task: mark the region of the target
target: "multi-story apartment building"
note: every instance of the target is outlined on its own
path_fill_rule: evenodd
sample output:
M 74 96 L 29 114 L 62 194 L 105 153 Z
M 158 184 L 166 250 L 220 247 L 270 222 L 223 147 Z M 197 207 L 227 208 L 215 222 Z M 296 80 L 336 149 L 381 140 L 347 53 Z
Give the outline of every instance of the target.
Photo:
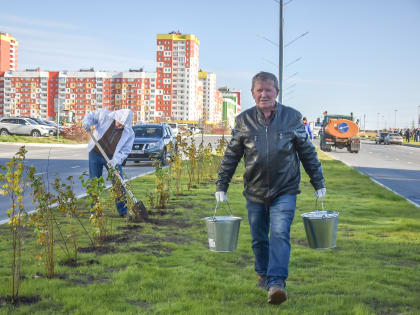
M 0 117 L 4 116 L 3 112 L 4 104 L 4 72 L 0 72 Z
M 217 93 L 218 91 L 216 87 L 216 74 L 211 72 L 207 72 L 199 71 L 199 79 L 201 83 L 202 81 L 203 87 L 203 120 L 207 122 L 212 123 L 220 122 L 222 119 L 222 110 L 223 102 L 220 98 L 220 94 Z
M 154 119 L 154 111 L 149 108 L 155 103 L 155 86 L 156 74 L 141 71 L 119 72 L 99 72 L 92 70 L 74 72 L 70 71 L 52 72 L 42 71 L 38 69 L 21 72 L 7 72 L 0 76 L 0 94 L 4 96 L 2 102 L 0 97 L 0 114 L 6 116 L 32 116 L 50 120 L 60 116 L 60 120 L 73 121 L 82 120 L 87 111 L 92 111 L 99 108 L 117 109 L 128 108 L 132 110 L 134 122 Z
M 222 121 L 229 125 L 232 129 L 234 127 L 234 123 L 235 117 L 239 114 L 241 109 L 240 104 L 240 91 L 232 91 L 226 87 L 224 87 L 219 89 L 222 95 L 223 99 L 223 108 Z M 238 109 L 239 107 L 239 111 L 238 113 Z
M 202 119 L 202 110 L 197 102 L 199 90 L 198 76 L 199 68 L 199 47 L 200 43 L 196 36 L 189 34 L 182 34 L 178 32 L 172 32 L 168 34 L 157 34 L 157 48 L 156 57 L 157 65 L 156 69 L 157 77 L 157 86 L 155 110 L 155 116 L 163 119 L 167 119 L 189 121 L 197 121 Z
M 124 72 L 108 72 L 91 69 L 76 71 L 43 71 L 39 69 L 17 72 L 17 52 L 18 42 L 8 34 L 0 33 L 1 65 L 7 60 L 8 66 L 0 69 L 0 116 L 18 115 L 38 117 L 51 120 L 60 115 L 60 120 L 75 121 L 82 120 L 86 112 L 101 108 L 115 109 L 128 108 L 133 111 L 134 121 L 172 120 L 187 122 L 194 124 L 201 122 L 214 123 L 229 120 L 240 112 L 240 92 L 227 89 L 216 90 L 216 74 L 199 70 L 199 41 L 195 35 L 176 32 L 167 34 L 158 34 L 156 58 L 157 62 L 156 73 L 145 72 L 141 69 Z M 230 95 L 234 95 L 229 102 L 225 99 Z M 234 110 L 231 104 L 235 104 Z
M 65 71 L 59 73 L 60 90 L 58 100 L 64 113 L 70 121 L 77 120 L 81 120 L 87 111 L 92 111 L 99 108 L 107 108 L 111 110 L 126 108 L 133 111 L 133 122 L 153 120 L 155 114 L 152 108 L 155 102 L 156 80 L 156 74 L 146 72 L 139 70 L 131 70 L 128 72 L 99 72 L 91 69 L 89 70 L 75 72 Z
M 0 32 L 0 72 L 17 71 L 18 67 L 18 45 L 19 45 L 18 41 L 9 34 Z
M 48 94 L 48 86 L 50 77 L 48 72 L 37 69 L 23 72 L 15 72 L 11 71 L 3 73 L 3 104 L 0 103 L 0 107 L 2 107 L 2 115 L 7 116 L 36 116 L 47 120 L 48 116 L 49 101 Z

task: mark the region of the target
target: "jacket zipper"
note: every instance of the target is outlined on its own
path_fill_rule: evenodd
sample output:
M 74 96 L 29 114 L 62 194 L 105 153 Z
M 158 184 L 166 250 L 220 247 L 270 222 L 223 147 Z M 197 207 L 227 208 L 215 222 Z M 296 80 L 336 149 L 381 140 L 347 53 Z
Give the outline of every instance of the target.
M 269 151 L 268 142 L 268 126 L 266 126 L 266 157 L 266 161 L 267 179 L 268 189 L 267 198 L 270 194 L 270 188 L 269 171 L 269 159 L 268 155 Z

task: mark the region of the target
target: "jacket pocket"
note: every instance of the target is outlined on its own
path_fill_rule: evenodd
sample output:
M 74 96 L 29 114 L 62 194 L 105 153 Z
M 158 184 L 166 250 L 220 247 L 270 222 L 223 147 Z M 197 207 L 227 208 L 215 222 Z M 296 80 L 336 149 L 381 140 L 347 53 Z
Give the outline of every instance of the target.
M 283 131 L 278 131 L 276 135 L 276 151 L 288 154 L 294 153 L 293 144 L 293 132 Z

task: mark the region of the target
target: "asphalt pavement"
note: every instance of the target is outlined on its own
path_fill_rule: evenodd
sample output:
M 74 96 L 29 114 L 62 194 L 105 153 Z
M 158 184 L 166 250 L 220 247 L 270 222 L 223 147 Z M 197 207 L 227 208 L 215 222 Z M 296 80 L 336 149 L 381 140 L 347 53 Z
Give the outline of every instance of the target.
M 367 140 L 362 140 L 361 149 L 359 153 L 350 153 L 345 149 L 338 149 L 331 152 L 325 152 L 334 158 L 341 161 L 347 165 L 354 168 L 362 173 L 367 175 L 375 182 L 400 195 L 416 206 L 420 208 L 420 147 L 405 146 L 397 145 L 389 145 L 377 144 L 373 141 Z M 318 141 L 315 139 L 314 144 L 318 145 Z
M 333 158 L 337 159 L 369 176 L 372 180 L 402 196 L 420 208 L 420 147 L 414 147 L 394 145 L 382 145 L 376 144 L 372 141 L 363 140 L 360 152 L 356 154 L 347 152 L 345 149 L 328 152 Z M 85 192 L 78 177 L 84 172 L 88 173 L 88 156 L 85 145 L 72 145 L 26 144 L 27 153 L 25 165 L 34 165 L 38 175 L 42 175 L 45 182 L 53 183 L 55 176 L 59 176 L 64 182 L 68 176 L 73 176 L 75 181 L 74 190 L 76 195 L 83 196 Z M 129 161 L 123 169 L 127 179 L 131 179 L 154 171 L 152 164 L 137 164 Z M 0 143 L 0 165 L 4 165 L 18 150 L 20 144 Z M 5 222 L 7 218 L 6 212 L 10 207 L 11 202 L 9 196 L 0 196 L 0 224 Z M 215 150 L 219 136 L 203 135 L 197 134 L 195 138 L 197 145 L 203 140 L 205 146 L 210 142 Z M 24 205 L 26 212 L 35 209 L 29 189 L 26 189 L 24 197 Z M 318 146 L 318 141 L 314 139 L 314 144 Z M 103 175 L 106 177 L 106 170 Z M 228 141 L 231 136 L 227 136 Z
M 58 145 L 36 144 L 25 144 L 27 152 L 24 166 L 34 166 L 36 170 L 36 174 L 43 177 L 45 183 L 50 183 L 50 189 L 52 189 L 52 184 L 57 175 L 63 182 L 67 182 L 68 176 L 73 176 L 74 182 L 74 191 L 76 195 L 83 196 L 85 192 L 78 177 L 84 173 L 88 174 L 88 154 L 86 149 L 87 145 Z M 127 162 L 126 166 L 122 168 L 127 179 L 131 179 L 153 171 L 154 167 L 149 163 L 137 164 L 133 162 Z M 20 144 L 0 143 L 0 165 L 5 165 L 19 149 Z M 11 207 L 11 201 L 9 196 L 0 196 L 0 224 L 4 222 L 7 218 L 6 210 Z M 23 200 L 25 211 L 31 212 L 35 209 L 31 194 L 31 189 L 26 187 Z M 107 172 L 104 170 L 104 177 L 107 178 Z

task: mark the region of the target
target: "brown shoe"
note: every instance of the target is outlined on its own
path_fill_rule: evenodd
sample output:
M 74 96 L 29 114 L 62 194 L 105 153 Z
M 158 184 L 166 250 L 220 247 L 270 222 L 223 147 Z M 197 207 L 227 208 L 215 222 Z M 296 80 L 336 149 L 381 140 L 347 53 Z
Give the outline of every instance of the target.
M 267 290 L 266 286 L 267 284 L 267 278 L 266 276 L 262 276 L 258 275 L 258 280 L 257 287 L 264 290 Z
M 273 285 L 269 288 L 268 295 L 268 303 L 276 305 L 280 304 L 287 300 L 287 293 L 284 287 L 283 283 L 278 283 Z

